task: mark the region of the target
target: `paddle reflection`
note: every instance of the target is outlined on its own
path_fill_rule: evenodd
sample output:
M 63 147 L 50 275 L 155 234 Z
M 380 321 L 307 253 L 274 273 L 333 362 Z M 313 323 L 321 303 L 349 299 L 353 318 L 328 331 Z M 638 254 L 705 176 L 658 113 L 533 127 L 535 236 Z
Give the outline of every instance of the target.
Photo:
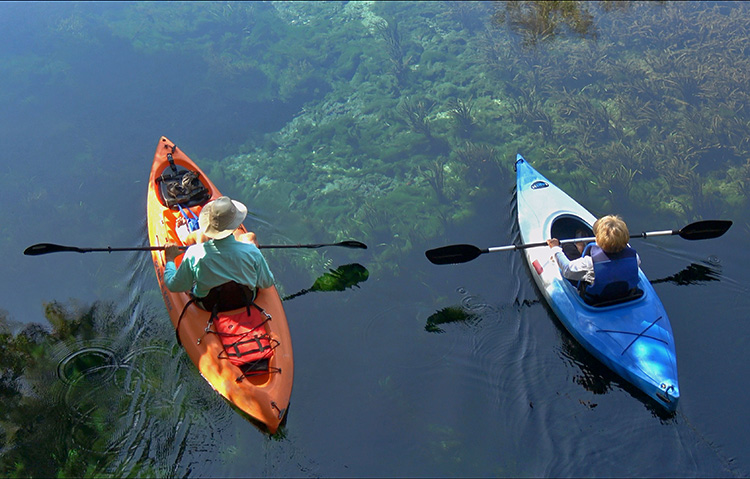
M 311 292 L 320 292 L 343 291 L 350 288 L 359 287 L 359 284 L 367 280 L 369 276 L 369 272 L 363 265 L 356 263 L 339 266 L 335 269 L 331 269 L 326 273 L 316 279 L 313 285 L 309 288 L 287 296 L 282 299 L 286 301 Z
M 719 271 L 715 268 L 696 263 L 693 263 L 681 271 L 668 277 L 652 280 L 651 284 L 663 283 L 667 282 L 682 286 L 688 285 L 699 284 L 704 282 L 717 281 L 721 280 Z

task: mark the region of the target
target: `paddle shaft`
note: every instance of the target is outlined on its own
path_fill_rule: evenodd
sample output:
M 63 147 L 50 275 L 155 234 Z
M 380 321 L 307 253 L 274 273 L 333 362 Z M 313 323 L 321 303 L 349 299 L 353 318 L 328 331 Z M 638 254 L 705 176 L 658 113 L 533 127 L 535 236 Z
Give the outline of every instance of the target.
M 109 247 L 105 248 L 76 248 L 75 251 L 83 253 L 86 252 L 97 252 L 134 251 L 153 251 L 164 250 L 166 246 L 153 246 L 149 247 L 133 247 L 113 248 Z M 292 248 L 318 248 L 328 246 L 338 246 L 338 244 L 297 244 L 295 245 L 259 245 L 258 249 L 269 249 Z M 184 251 L 188 246 L 177 246 Z
M 425 252 L 428 260 L 435 264 L 449 264 L 464 263 L 472 260 L 485 253 L 516 250 L 547 246 L 547 241 L 534 243 L 485 248 L 479 248 L 473 245 L 463 244 L 451 245 L 433 249 Z M 687 240 L 698 240 L 716 238 L 724 234 L 731 226 L 733 222 L 726 220 L 702 220 L 688 225 L 679 230 L 663 230 L 630 235 L 629 238 L 645 238 L 657 236 L 665 236 L 678 235 Z M 572 238 L 560 240 L 560 244 L 583 242 L 587 243 L 595 240 L 594 236 L 584 238 Z
M 75 252 L 79 253 L 96 252 L 107 252 L 138 251 L 157 251 L 164 250 L 165 246 L 124 247 L 88 248 L 83 248 L 45 243 L 40 243 L 28 247 L 24 252 L 25 255 L 39 255 L 57 252 Z M 368 249 L 365 244 L 357 241 L 342 241 L 344 242 L 329 244 L 308 244 L 286 245 L 260 245 L 259 249 L 284 248 L 318 248 L 332 246 L 340 246 L 350 248 Z M 185 250 L 188 246 L 179 246 L 180 249 Z
M 498 247 L 493 247 L 487 248 L 487 252 L 494 252 L 514 250 L 518 249 L 518 250 L 537 247 L 547 246 L 547 241 L 543 242 L 533 243 L 518 245 L 510 245 Z M 628 237 L 632 238 L 646 238 L 656 236 L 669 236 L 679 234 L 680 230 L 662 230 L 664 231 L 643 232 L 639 234 L 633 234 Z M 581 242 L 589 243 L 595 241 L 596 237 L 586 237 L 584 238 L 576 238 L 559 240 L 560 244 L 565 244 Z

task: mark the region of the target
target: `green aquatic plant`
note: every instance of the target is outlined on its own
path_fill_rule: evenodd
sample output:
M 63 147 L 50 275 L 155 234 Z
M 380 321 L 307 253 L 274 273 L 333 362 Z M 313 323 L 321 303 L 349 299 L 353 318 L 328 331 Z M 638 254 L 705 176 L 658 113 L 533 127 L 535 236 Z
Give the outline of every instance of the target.
M 174 427 L 188 416 L 209 428 L 217 418 L 204 419 L 205 402 L 208 397 L 219 399 L 202 387 L 194 388 L 182 375 L 187 358 L 174 343 L 172 325 L 165 318 L 141 317 L 131 307 L 143 298 L 135 298 L 133 303 L 119 311 L 113 303 L 97 302 L 89 305 L 73 301 L 66 303 L 53 301 L 44 306 L 47 324 L 14 325 L 0 312 L 0 426 L 0 477 L 85 477 L 166 476 L 178 475 L 182 467 L 178 458 L 187 441 Z M 140 443 L 138 450 L 125 455 L 120 454 L 123 443 Z M 159 455 L 170 450 L 169 459 Z M 153 298 L 161 303 L 160 295 Z
M 596 37 L 597 31 L 593 20 L 593 16 L 588 9 L 586 2 L 574 1 L 506 1 L 495 15 L 494 20 L 496 24 L 508 24 L 512 30 L 522 36 L 524 45 L 534 47 L 540 42 L 549 41 L 566 31 L 580 37 L 589 38 Z
M 670 190 L 674 195 L 673 202 L 680 207 L 679 211 L 684 218 L 688 220 L 707 218 L 713 217 L 720 213 L 719 209 L 718 200 L 714 192 L 706 190 L 704 180 L 700 174 L 695 171 L 698 164 L 689 160 L 700 152 L 689 148 L 687 154 L 682 156 L 675 156 L 662 163 L 661 171 L 665 178 Z
M 478 144 L 468 141 L 463 146 L 458 148 L 454 151 L 456 159 L 467 167 L 466 177 L 470 184 L 479 185 L 488 180 L 492 181 L 496 181 L 495 177 L 500 171 L 497 161 L 498 152 L 494 147 L 484 144 Z
M 472 31 L 479 31 L 486 27 L 485 23 L 492 14 L 494 6 L 482 1 L 450 1 L 446 3 L 447 10 L 450 17 L 459 23 L 462 27 Z
M 501 80 L 515 77 L 518 73 L 520 61 L 519 51 L 506 37 L 488 29 L 483 32 L 477 41 L 477 48 L 488 70 L 492 76 Z
M 479 196 L 499 185 L 486 179 L 499 174 L 517 151 L 540 164 L 572 192 L 612 208 L 624 202 L 637 211 L 685 217 L 727 211 L 730 205 L 745 205 L 746 190 L 739 170 L 750 150 L 750 100 L 745 87 L 750 69 L 741 35 L 748 30 L 747 9 L 738 4 L 722 9 L 701 5 L 635 3 L 619 5 L 571 3 L 567 6 L 534 4 L 379 4 L 357 7 L 361 16 L 341 18 L 335 15 L 351 8 L 286 5 L 284 20 L 310 18 L 315 9 L 324 14 L 327 38 L 302 22 L 287 26 L 306 51 L 328 51 L 283 60 L 251 58 L 267 76 L 276 76 L 294 64 L 325 79 L 331 90 L 321 89 L 322 98 L 311 98 L 289 126 L 258 141 L 244 156 L 224 162 L 243 173 L 236 181 L 282 225 L 294 225 L 294 232 L 304 237 L 350 235 L 389 245 L 394 251 L 377 250 L 380 259 L 399 257 L 417 242 L 471 217 Z M 459 17 L 470 10 L 489 15 L 494 8 L 504 15 L 504 23 L 483 29 L 455 27 L 474 20 Z M 670 159 L 685 156 L 696 177 L 680 178 Z M 409 56 L 413 57 L 401 72 L 407 80 L 395 86 L 391 57 L 400 58 L 402 67 Z M 528 50 L 514 35 L 527 26 L 537 46 Z M 476 161 L 494 149 L 495 160 Z M 292 87 L 285 92 L 292 99 L 302 96 Z M 367 9 L 378 14 L 364 21 Z M 576 14 L 583 29 L 575 32 Z M 588 31 L 586 17 L 594 22 Z M 659 36 L 670 36 L 668 45 Z M 432 220 L 421 218 L 426 210 Z
M 405 56 L 398 30 L 398 26 L 396 20 L 382 21 L 375 23 L 376 30 L 384 41 L 386 45 L 386 50 L 388 54 L 392 72 L 399 86 L 403 86 L 409 69 L 408 67 L 412 60 L 411 56 Z
M 518 87 L 508 83 L 505 87 L 508 92 L 510 104 L 510 115 L 516 122 L 525 124 L 534 131 L 540 131 L 544 139 L 550 141 L 554 136 L 554 122 L 551 115 L 543 109 L 542 103 L 536 91 L 536 87 L 532 87 L 528 89 Z
M 609 108 L 604 104 L 596 104 L 583 94 L 572 94 L 568 93 L 561 101 L 559 108 L 560 116 L 570 118 L 575 128 L 572 132 L 579 136 L 582 145 L 590 144 L 593 138 L 602 139 L 609 139 L 622 140 L 624 136 L 623 128 L 610 112 Z
M 431 162 L 425 167 L 418 166 L 419 174 L 428 182 L 433 189 L 439 202 L 442 203 L 447 203 L 448 199 L 445 188 L 445 171 L 447 160 L 447 158 L 441 156 Z
M 420 176 L 426 180 L 432 188 L 439 203 L 446 204 L 450 203 L 453 196 L 453 192 L 452 188 L 448 187 L 446 183 L 446 170 L 450 171 L 451 169 L 448 165 L 448 158 L 444 156 L 438 156 L 435 160 L 428 162 L 427 166 L 416 166 Z
M 453 119 L 457 130 L 458 136 L 465 139 L 471 136 L 471 134 L 476 126 L 476 122 L 472 114 L 473 105 L 470 98 L 469 100 L 465 102 L 459 99 L 450 99 L 447 104 L 449 109 L 449 112 Z
M 47 308 L 46 314 L 54 326 L 52 332 L 38 324 L 28 324 L 16 335 L 5 333 L 0 335 L 2 343 L 0 358 L 0 368 L 2 380 L 0 391 L 4 406 L 0 418 L 0 422 L 3 432 L 0 442 L 3 452 L 0 456 L 0 473 L 5 477 L 48 477 L 72 475 L 94 477 L 105 468 L 107 455 L 100 449 L 102 432 L 90 424 L 80 423 L 68 412 L 61 396 L 55 389 L 55 381 L 50 379 L 45 371 L 54 371 L 55 365 L 50 355 L 55 342 L 70 340 L 81 330 L 82 325 L 91 324 L 93 308 L 80 317 L 73 315 L 58 303 Z M 40 381 L 29 380 L 36 374 L 44 380 Z M 86 455 L 81 454 L 82 446 L 90 449 Z M 7 317 L 0 317 L 0 323 L 7 323 Z M 72 441 L 74 434 L 78 447 Z M 91 461 L 95 457 L 100 464 Z
M 414 132 L 424 134 L 428 139 L 432 139 L 432 134 L 428 118 L 429 115 L 436 102 L 432 100 L 425 100 L 421 99 L 416 101 L 406 96 L 400 103 L 398 109 L 401 118 L 408 127 Z

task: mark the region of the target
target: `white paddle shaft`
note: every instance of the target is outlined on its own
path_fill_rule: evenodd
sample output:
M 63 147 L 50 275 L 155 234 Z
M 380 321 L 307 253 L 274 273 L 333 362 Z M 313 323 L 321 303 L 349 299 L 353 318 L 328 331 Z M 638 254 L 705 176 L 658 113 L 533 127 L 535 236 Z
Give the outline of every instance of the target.
M 535 243 L 537 244 L 521 245 L 511 245 L 496 247 L 491 247 L 487 249 L 487 252 L 493 252 L 508 251 L 512 250 L 546 246 L 546 243 Z M 638 234 L 630 235 L 630 238 L 660 236 L 667 236 L 676 234 L 675 230 L 663 230 L 661 231 L 645 232 Z M 596 240 L 596 237 L 586 237 L 584 238 L 575 238 L 560 240 L 560 244 L 564 244 L 582 242 L 588 243 Z

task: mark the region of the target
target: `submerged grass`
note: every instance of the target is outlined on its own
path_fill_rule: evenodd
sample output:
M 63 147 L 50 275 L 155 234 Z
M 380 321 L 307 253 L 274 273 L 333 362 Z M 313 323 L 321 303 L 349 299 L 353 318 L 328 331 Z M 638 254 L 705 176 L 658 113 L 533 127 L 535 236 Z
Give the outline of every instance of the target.
M 288 205 L 291 212 L 303 207 L 306 216 L 321 219 L 310 223 L 309 236 L 344 234 L 394 246 L 379 253 L 382 265 L 415 245 L 402 239 L 405 234 L 417 241 L 440 237 L 445 229 L 462 223 L 487 191 L 507 187 L 510 160 L 518 149 L 574 194 L 584 196 L 597 212 L 616 211 L 620 205 L 681 222 L 739 213 L 735 207 L 746 202 L 749 123 L 747 85 L 750 9 L 741 4 L 634 3 L 626 5 L 572 3 L 562 10 L 537 8 L 536 2 L 522 2 L 524 6 L 501 2 L 497 4 L 373 4 L 361 9 L 378 18 L 379 30 L 370 32 L 359 18 L 351 18 L 346 29 L 332 20 L 325 28 L 343 45 L 354 37 L 361 51 L 359 64 L 350 81 L 332 83 L 322 102 L 307 102 L 304 110 L 288 127 L 268 136 L 249 156 L 230 158 L 226 163 L 235 175 L 247 170 L 247 158 L 252 158 L 253 171 L 263 170 L 269 180 L 252 192 L 253 201 L 270 194 L 282 181 L 310 200 Z M 393 68 L 394 56 L 411 59 L 406 68 Z M 301 134 L 298 125 L 313 125 Z M 336 71 L 335 62 L 325 68 Z
M 377 261 L 383 268 L 424 241 L 439 242 L 446 229 L 464 225 L 487 195 L 513 185 L 509 172 L 517 151 L 598 213 L 615 212 L 624 204 L 645 214 L 682 221 L 726 215 L 748 223 L 748 164 L 750 157 L 750 9 L 745 3 L 621 2 L 229 2 L 158 5 L 128 4 L 105 10 L 68 7 L 49 13 L 47 41 L 65 40 L 82 48 L 95 48 L 105 33 L 144 55 L 192 54 L 204 59 L 206 73 L 185 86 L 209 97 L 226 98 L 259 110 L 268 118 L 268 133 L 250 131 L 240 153 L 216 162 L 209 170 L 230 184 L 251 207 L 300 241 L 354 239 L 393 246 L 377 250 Z M 61 60 L 44 66 L 50 78 L 66 78 L 70 65 L 63 54 Z M 30 62 L 15 58 L 1 66 L 3 73 L 19 76 Z

